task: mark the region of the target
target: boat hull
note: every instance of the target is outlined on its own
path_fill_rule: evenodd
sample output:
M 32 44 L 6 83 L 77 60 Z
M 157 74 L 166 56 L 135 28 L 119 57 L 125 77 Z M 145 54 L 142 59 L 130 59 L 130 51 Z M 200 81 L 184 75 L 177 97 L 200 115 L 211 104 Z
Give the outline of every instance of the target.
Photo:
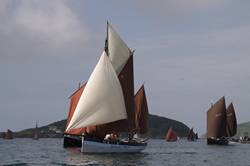
M 64 136 L 64 140 L 63 147 L 66 148 L 75 147 L 79 147 L 79 149 L 82 145 L 82 141 L 80 136 L 76 137 L 78 136 L 70 137 L 72 136 Z
M 84 153 L 135 153 L 140 152 L 146 148 L 147 144 L 148 143 L 137 143 L 132 145 L 130 144 L 111 144 L 99 142 L 91 141 L 85 141 L 85 139 L 82 143 L 81 152 Z
M 225 138 L 219 138 L 215 139 L 211 138 L 207 138 L 207 144 L 210 145 L 228 145 L 229 141 Z

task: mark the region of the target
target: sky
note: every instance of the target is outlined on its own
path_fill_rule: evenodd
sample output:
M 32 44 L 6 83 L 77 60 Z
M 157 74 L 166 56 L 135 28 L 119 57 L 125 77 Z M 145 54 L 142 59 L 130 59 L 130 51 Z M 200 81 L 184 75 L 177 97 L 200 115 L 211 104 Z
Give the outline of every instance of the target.
M 109 0 L 105 1 L 95 0 L 86 0 L 82 1 L 72 0 L 0 0 L 0 7 L 0 131 L 4 131 L 8 128 L 17 131 L 35 126 L 36 121 L 42 126 L 67 117 L 69 105 L 69 96 L 78 87 L 78 83 L 87 81 L 103 50 L 106 33 L 106 24 L 108 20 L 132 50 L 136 49 L 134 58 L 135 86 L 136 91 L 144 82 L 150 113 L 181 121 L 201 134 L 206 132 L 206 112 L 210 106 L 211 102 L 216 102 L 221 96 L 225 96 L 227 106 L 232 101 L 235 107 L 238 123 L 250 121 L 250 12 L 249 7 L 250 1 L 240 0 L 236 1 L 230 0 L 133 0 L 121 1 Z

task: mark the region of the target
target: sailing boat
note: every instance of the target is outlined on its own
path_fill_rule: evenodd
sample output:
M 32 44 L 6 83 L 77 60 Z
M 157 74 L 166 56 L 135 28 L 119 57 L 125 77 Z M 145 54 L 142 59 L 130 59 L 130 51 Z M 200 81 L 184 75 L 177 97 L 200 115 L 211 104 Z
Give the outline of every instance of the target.
M 168 130 L 168 132 L 167 132 L 165 140 L 168 142 L 173 142 L 177 141 L 177 136 L 175 132 L 173 130 L 171 126 Z
M 228 142 L 229 137 L 231 137 L 236 134 L 237 128 L 237 124 L 233 104 L 231 103 L 226 110 L 225 98 L 224 96 L 218 100 L 214 105 L 211 105 L 211 107 L 207 112 L 207 143 L 208 145 L 212 144 L 223 145 L 227 145 L 229 141 Z
M 14 137 L 13 136 L 13 132 L 12 131 L 8 129 L 6 133 L 5 131 L 3 134 L 3 139 L 13 139 Z
M 196 135 L 193 130 L 193 129 L 192 127 L 189 131 L 187 138 L 188 141 L 195 141 L 197 139 L 196 136 L 197 132 Z
M 198 134 L 197 132 L 195 135 L 195 139 L 199 139 Z
M 39 131 L 37 121 L 36 123 L 36 127 L 33 132 L 35 132 L 33 134 L 33 138 L 34 140 L 38 140 L 39 138 Z
M 107 27 L 107 37 L 105 43 L 105 48 L 97 64 L 88 81 L 79 87 L 77 91 L 70 96 L 70 108 L 67 121 L 66 128 L 64 135 L 64 147 L 81 147 L 81 151 L 89 153 L 118 152 L 137 152 L 143 150 L 147 144 L 145 140 L 141 140 L 139 141 L 132 138 L 135 131 L 143 130 L 144 126 L 136 128 L 136 123 L 141 124 L 141 119 L 145 120 L 144 115 L 148 117 L 147 105 L 145 93 L 143 87 L 143 95 L 134 100 L 134 84 L 133 61 L 133 51 L 131 51 L 108 22 Z M 111 142 L 108 136 L 114 135 L 114 133 L 127 133 L 128 138 L 112 140 Z M 143 116 L 136 121 L 135 116 L 137 108 L 141 112 L 139 117 Z M 135 103 L 142 103 L 141 107 L 135 107 Z

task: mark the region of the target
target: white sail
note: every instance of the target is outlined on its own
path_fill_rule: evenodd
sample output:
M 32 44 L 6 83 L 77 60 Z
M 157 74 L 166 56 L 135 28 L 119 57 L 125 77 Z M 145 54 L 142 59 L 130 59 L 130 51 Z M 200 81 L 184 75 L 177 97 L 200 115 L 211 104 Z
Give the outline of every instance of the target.
M 127 115 L 124 100 L 122 89 L 120 83 L 113 67 L 109 59 L 104 51 L 100 59 L 90 77 L 87 83 L 83 93 L 80 98 L 78 104 L 71 120 L 66 130 L 67 131 L 71 129 L 80 128 L 89 126 L 94 125 L 98 125 L 123 119 L 127 119 Z
M 108 26 L 108 47 L 108 54 L 112 64 L 117 74 L 119 74 L 123 68 L 127 61 L 131 55 L 131 51 L 130 50 L 126 44 L 120 37 L 112 27 L 109 23 Z

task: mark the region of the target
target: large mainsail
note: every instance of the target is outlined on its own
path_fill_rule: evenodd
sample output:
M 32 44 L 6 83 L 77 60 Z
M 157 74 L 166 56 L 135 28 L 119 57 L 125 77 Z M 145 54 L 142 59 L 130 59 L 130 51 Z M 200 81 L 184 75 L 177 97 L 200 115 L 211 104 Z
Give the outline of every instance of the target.
M 126 111 L 123 94 L 120 83 L 118 79 L 114 69 L 110 61 L 105 52 L 104 51 L 88 81 L 76 107 L 75 111 L 67 127 L 66 131 L 79 128 L 102 124 L 128 118 L 127 117 Z
M 218 100 L 207 112 L 207 138 L 215 138 L 226 137 L 226 111 L 225 98 L 224 96 Z
M 135 104 L 135 115 L 136 131 L 141 134 L 145 134 L 147 132 L 148 128 L 148 109 L 146 96 L 144 88 L 144 86 L 143 84 L 136 94 L 134 98 Z
M 235 135 L 237 131 L 237 122 L 235 112 L 234 107 L 232 103 L 230 103 L 230 104 L 227 108 L 227 113 L 226 111 L 227 117 L 227 127 L 226 125 L 227 135 L 229 137 L 231 137 Z

